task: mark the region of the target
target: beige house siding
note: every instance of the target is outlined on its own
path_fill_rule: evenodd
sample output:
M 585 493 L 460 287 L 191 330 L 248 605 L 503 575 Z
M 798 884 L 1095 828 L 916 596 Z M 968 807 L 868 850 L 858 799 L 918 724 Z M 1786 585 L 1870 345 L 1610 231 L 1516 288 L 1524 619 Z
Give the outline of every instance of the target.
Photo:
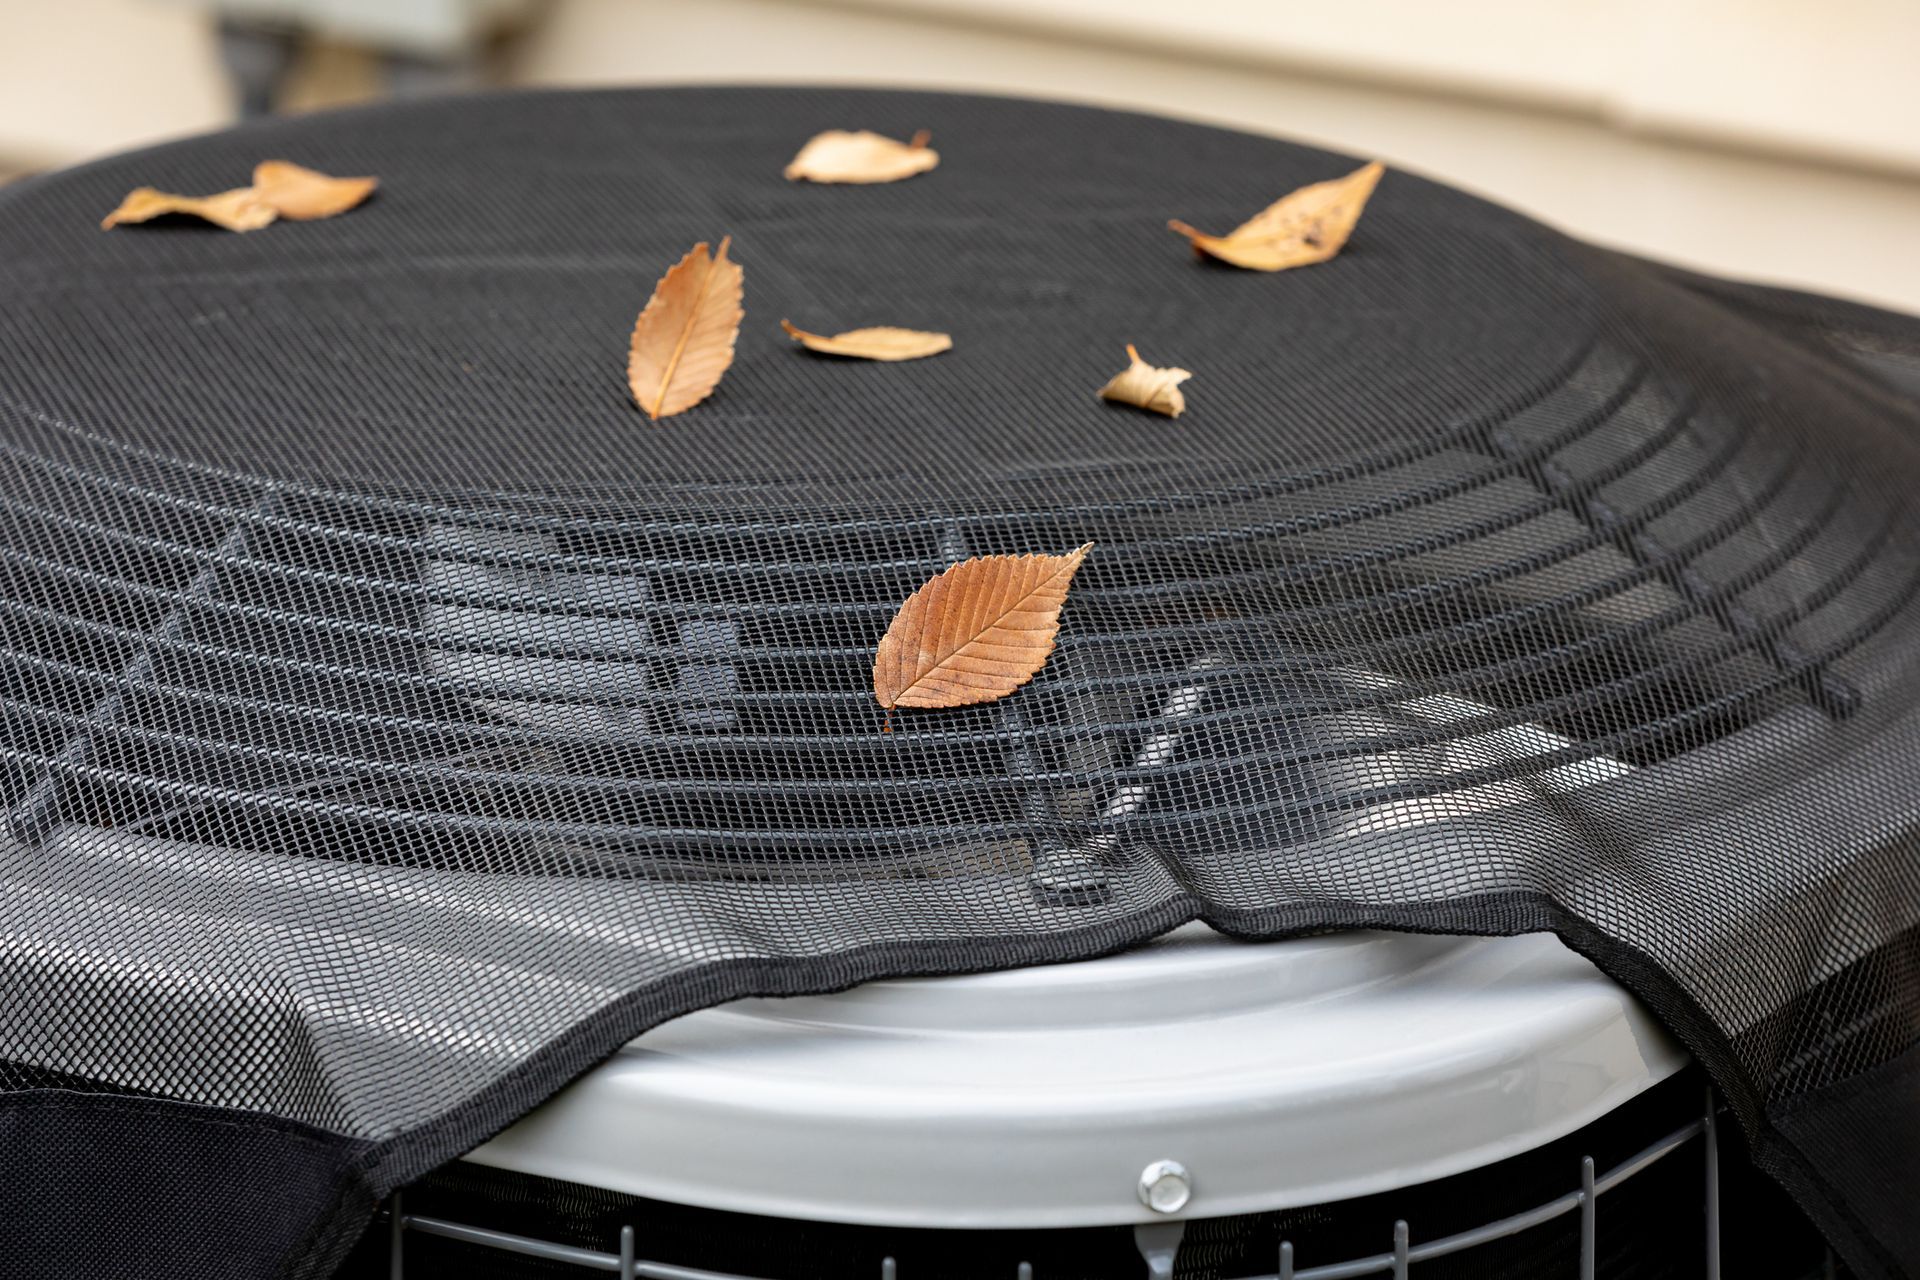
M 1585 236 L 1709 270 L 1825 289 L 1920 312 L 1920 75 L 1920 8 L 1900 0 L 1630 0 L 1542 5 L 1528 0 L 1353 0 L 1312 9 L 1265 0 L 1221 0 L 1199 7 L 1144 0 L 557 0 L 502 69 L 513 83 L 581 84 L 804 80 L 971 88 L 1129 106 L 1293 136 L 1402 164 L 1488 194 Z M 218 124 L 226 98 L 204 17 L 180 0 L 0 0 L 0 168 L 49 165 Z

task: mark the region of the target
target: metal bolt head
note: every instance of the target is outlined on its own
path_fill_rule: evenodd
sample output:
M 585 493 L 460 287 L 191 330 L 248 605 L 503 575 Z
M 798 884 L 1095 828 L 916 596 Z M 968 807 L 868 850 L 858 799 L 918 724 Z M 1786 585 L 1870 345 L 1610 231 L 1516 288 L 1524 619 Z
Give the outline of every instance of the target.
M 1178 1212 L 1188 1204 L 1192 1195 L 1192 1178 L 1186 1167 L 1176 1160 L 1158 1160 L 1146 1166 L 1139 1178 L 1137 1193 L 1142 1203 L 1156 1213 L 1169 1214 Z

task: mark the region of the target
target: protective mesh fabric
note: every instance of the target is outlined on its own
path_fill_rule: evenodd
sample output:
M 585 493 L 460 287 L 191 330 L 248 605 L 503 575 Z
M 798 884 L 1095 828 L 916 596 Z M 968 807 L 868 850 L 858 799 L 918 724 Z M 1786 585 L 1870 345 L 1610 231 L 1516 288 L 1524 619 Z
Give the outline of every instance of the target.
M 1279 142 L 1130 115 L 980 98 L 808 91 L 670 91 L 487 97 L 271 123 L 85 167 L 0 193 L 0 1165 L 1 1275 L 324 1276 L 383 1193 L 460 1153 L 649 1024 L 736 995 L 836 988 L 868 977 L 1087 957 L 1195 918 L 1258 937 L 1354 925 L 1498 933 L 1552 928 L 1642 995 L 1704 1059 L 1770 1169 L 1864 1276 L 1920 1275 L 1920 872 L 1915 853 L 1920 321 L 1696 278 L 1596 249 L 1416 176 L 1390 171 L 1349 247 L 1334 263 L 1272 277 L 1196 263 L 1162 221 L 1230 226 L 1289 187 L 1345 173 L 1351 161 Z M 1065 550 L 1092 540 L 1047 670 L 1003 704 L 883 719 L 868 690 L 872 648 L 895 607 L 928 575 L 969 554 Z M 711 402 L 656 427 L 627 403 L 625 335 L 665 264 L 726 233 L 747 276 L 740 358 Z M 219 191 L 275 155 L 386 184 L 351 216 L 239 236 L 184 225 L 99 233 L 95 222 L 132 185 Z M 824 127 L 933 128 L 943 166 L 911 182 L 855 190 L 785 183 L 782 163 Z M 881 322 L 954 332 L 955 352 L 900 367 L 822 360 L 789 347 L 780 317 L 819 331 Z M 1126 343 L 1197 372 L 1177 423 L 1096 402 Z

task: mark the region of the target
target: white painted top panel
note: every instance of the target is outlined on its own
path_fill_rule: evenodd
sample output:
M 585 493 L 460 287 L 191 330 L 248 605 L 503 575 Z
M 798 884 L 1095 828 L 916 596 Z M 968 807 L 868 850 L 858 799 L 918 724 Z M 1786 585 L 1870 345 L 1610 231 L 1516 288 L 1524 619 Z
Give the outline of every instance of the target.
M 1102 1225 L 1153 1219 L 1136 1194 L 1142 1169 L 1160 1159 L 1180 1160 L 1194 1179 L 1185 1217 L 1243 1213 L 1367 1194 L 1472 1168 L 1542 1144 L 1586 1124 L 1682 1066 L 1686 1057 L 1626 994 L 1550 936 L 1468 939 L 1362 933 L 1245 945 L 1192 925 L 1147 948 L 1097 961 L 956 978 L 878 982 L 832 996 L 745 1001 L 687 1016 L 653 1031 L 470 1157 L 479 1162 L 668 1200 L 766 1215 L 879 1224 L 958 1227 Z

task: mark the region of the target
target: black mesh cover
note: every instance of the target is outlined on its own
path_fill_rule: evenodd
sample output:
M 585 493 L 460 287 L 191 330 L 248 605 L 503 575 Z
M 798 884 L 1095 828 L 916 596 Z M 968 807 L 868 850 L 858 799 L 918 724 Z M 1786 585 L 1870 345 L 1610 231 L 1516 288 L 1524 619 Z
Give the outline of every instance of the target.
M 0 1253 L 0 1275 L 319 1276 L 337 1266 L 380 1194 L 463 1152 L 650 1024 L 728 998 L 1103 953 L 1196 917 L 1249 937 L 1357 926 L 1492 933 L 1553 929 L 1644 998 L 1703 1058 L 1755 1149 L 1863 1277 L 1920 1274 L 1920 720 L 1919 321 L 1694 277 L 1591 247 L 1416 176 L 1390 171 L 1342 257 L 1278 277 L 1197 263 L 1163 221 L 1229 226 L 1291 187 L 1346 172 L 1348 158 L 1165 120 L 1011 101 L 819 91 L 666 91 L 485 97 L 272 123 L 56 174 L 0 192 Z M 1093 540 L 1047 670 L 1000 705 L 883 718 L 869 691 L 871 653 L 894 608 L 928 575 L 970 554 L 1067 550 Z M 657 426 L 631 407 L 622 376 L 628 329 L 666 263 L 726 233 L 748 277 L 740 358 L 711 402 Z M 191 225 L 95 230 L 128 187 L 220 191 L 272 156 L 385 181 L 351 216 L 237 236 Z M 788 184 L 780 169 L 805 137 L 825 127 L 934 130 L 943 165 L 925 178 L 867 189 Z M 791 348 L 781 317 L 817 330 L 884 322 L 953 332 L 953 353 L 898 367 L 830 361 Z M 1177 423 L 1096 402 L 1126 343 L 1197 372 Z

